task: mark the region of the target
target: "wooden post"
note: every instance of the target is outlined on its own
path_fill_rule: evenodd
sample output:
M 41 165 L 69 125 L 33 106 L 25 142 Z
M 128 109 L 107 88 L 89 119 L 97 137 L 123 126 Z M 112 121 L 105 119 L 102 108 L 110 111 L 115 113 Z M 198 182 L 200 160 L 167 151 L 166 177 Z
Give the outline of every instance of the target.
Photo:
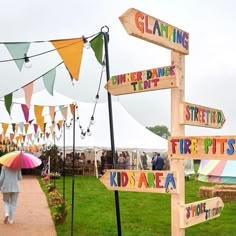
M 176 66 L 176 74 L 177 84 L 180 86 L 177 88 L 172 88 L 171 91 L 171 136 L 185 135 L 184 125 L 181 125 L 179 121 L 180 117 L 179 111 L 180 103 L 185 101 L 185 56 L 177 52 L 172 50 L 171 53 L 171 63 Z M 179 189 L 179 194 L 172 194 L 171 197 L 171 236 L 185 236 L 185 230 L 180 228 L 180 205 L 185 205 L 185 179 L 184 170 L 185 172 L 184 160 L 180 160 L 173 159 L 171 162 L 171 170 L 179 173 L 178 179 Z

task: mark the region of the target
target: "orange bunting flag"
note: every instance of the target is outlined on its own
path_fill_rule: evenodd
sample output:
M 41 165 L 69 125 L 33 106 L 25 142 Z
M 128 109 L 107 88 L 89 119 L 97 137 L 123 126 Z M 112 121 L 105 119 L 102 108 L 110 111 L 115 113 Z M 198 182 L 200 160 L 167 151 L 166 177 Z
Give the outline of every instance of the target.
M 59 131 L 62 126 L 63 122 L 63 121 L 64 120 L 59 120 L 57 124 Z
M 72 116 L 74 117 L 75 115 L 75 104 L 70 104 L 70 108 Z
M 35 118 L 36 116 L 36 122 L 40 128 L 43 133 L 44 131 L 44 119 L 42 115 L 42 113 L 44 106 L 35 105 L 34 108 Z
M 28 130 L 29 124 L 24 124 L 25 131 L 26 135 Z
M 14 133 L 10 133 L 10 139 L 12 142 L 14 138 L 15 136 L 15 134 Z
M 33 82 L 29 84 L 23 87 L 23 88 L 25 95 L 25 99 L 27 107 L 30 109 L 30 105 L 33 92 Z
M 75 39 L 55 40 L 50 41 L 57 50 L 62 59 L 63 60 L 66 67 L 72 76 L 74 80 L 78 81 L 78 77 L 79 75 L 82 57 L 84 44 L 83 38 L 75 38 Z
M 64 120 L 67 120 L 68 107 L 65 106 L 63 110 L 63 114 Z
M 9 124 L 7 123 L 2 123 L 2 128 L 4 136 L 5 135 L 7 131 Z

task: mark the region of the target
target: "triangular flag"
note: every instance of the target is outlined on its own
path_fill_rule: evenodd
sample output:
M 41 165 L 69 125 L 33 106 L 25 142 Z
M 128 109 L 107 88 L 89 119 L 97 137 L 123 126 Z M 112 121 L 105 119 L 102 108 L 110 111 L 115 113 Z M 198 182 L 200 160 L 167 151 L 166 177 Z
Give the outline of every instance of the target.
M 3 132 L 1 132 L 5 135 L 9 125 L 8 123 L 2 123 L 2 128 Z
M 6 110 L 8 111 L 10 117 L 11 113 L 12 101 L 12 93 L 11 93 L 5 96 L 4 97 Z
M 33 124 L 34 128 L 34 132 L 37 133 L 38 129 L 38 124 Z
M 30 105 L 33 92 L 33 82 L 23 87 L 23 89 L 25 93 L 25 99 L 27 107 L 30 109 Z
M 44 85 L 48 92 L 53 96 L 53 91 L 54 85 L 56 74 L 56 69 L 54 68 L 44 75 L 43 74 L 43 79 Z
M 64 62 L 65 66 L 66 66 L 70 73 L 73 77 L 74 80 L 78 80 L 80 69 L 82 57 L 84 44 L 83 38 L 74 38 L 76 39 L 59 40 L 55 40 L 51 41 L 51 42 L 57 50 L 59 54 Z
M 32 141 L 32 132 L 31 134 L 27 134 L 27 137 L 29 141 Z
M 24 124 L 25 130 L 26 135 L 28 130 L 29 125 L 30 124 Z
M 24 58 L 24 54 L 27 54 L 28 50 L 30 46 L 30 43 L 28 42 L 21 42 L 19 43 L 4 43 L 4 44 L 7 48 L 9 52 L 13 58 L 20 71 L 21 71 L 24 63 L 24 59 L 18 59 L 20 58 Z
M 25 119 L 26 122 L 28 122 L 29 118 L 29 109 L 27 105 L 23 104 L 21 104 L 21 106 Z
M 74 117 L 75 115 L 75 105 L 74 104 L 70 104 L 70 108 L 72 116 Z
M 16 128 L 16 124 L 14 123 L 12 123 L 12 129 L 15 134 Z
M 103 64 L 103 36 L 101 33 L 98 35 L 90 41 L 91 48 L 92 48 L 95 54 L 95 56 L 98 61 L 102 66 Z
M 51 121 L 54 121 L 55 115 L 55 106 L 49 106 L 49 110 L 51 119 Z
M 14 133 L 10 133 L 10 139 L 12 142 L 14 138 L 15 136 L 15 134 Z
M 64 120 L 67 120 L 68 107 L 65 106 L 63 110 L 63 114 Z
M 19 127 L 22 134 L 24 131 L 24 122 L 20 122 L 19 125 Z

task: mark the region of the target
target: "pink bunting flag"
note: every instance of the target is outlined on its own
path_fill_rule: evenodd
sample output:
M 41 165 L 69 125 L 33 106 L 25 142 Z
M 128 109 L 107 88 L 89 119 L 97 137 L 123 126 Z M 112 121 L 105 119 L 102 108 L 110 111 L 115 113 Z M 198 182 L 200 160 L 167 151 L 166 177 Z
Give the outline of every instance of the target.
M 25 99 L 27 107 L 30 108 L 30 105 L 33 92 L 33 82 L 23 87 L 23 89 L 25 93 Z
M 37 133 L 38 129 L 38 125 L 37 124 L 33 124 L 34 126 L 34 132 Z
M 29 109 L 27 105 L 23 104 L 21 104 L 21 106 L 25 119 L 26 122 L 30 121 L 29 120 Z

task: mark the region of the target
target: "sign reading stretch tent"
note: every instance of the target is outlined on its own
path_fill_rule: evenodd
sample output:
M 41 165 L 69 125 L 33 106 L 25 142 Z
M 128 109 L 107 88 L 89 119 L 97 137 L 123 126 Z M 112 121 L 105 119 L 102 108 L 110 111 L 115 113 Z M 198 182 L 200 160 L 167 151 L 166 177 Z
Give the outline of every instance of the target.
M 190 227 L 190 226 L 210 220 L 220 216 L 222 209 L 223 211 L 224 204 L 221 198 L 219 197 L 214 197 L 216 198 L 212 198 L 188 204 L 181 206 L 180 213 L 181 211 L 181 227 L 184 228 Z
M 192 136 L 188 137 L 184 136 L 178 137 L 170 137 L 168 141 L 168 154 L 171 158 L 180 159 L 213 159 L 236 160 L 236 136 Z
M 189 34 L 186 32 L 174 26 L 168 24 L 158 19 L 148 15 L 140 11 L 133 8 L 129 8 L 124 14 L 119 17 L 121 22 L 128 34 L 142 39 L 169 49 L 171 49 L 186 55 L 189 53 Z
M 216 109 L 198 105 L 182 102 L 184 103 L 180 104 L 180 108 L 182 116 L 181 115 L 180 120 L 181 124 L 206 127 L 211 128 L 222 128 L 224 123 L 225 123 L 225 117 L 222 111 Z
M 176 182 L 176 178 L 175 174 L 169 171 L 147 171 L 125 170 L 107 170 L 104 175 L 99 180 L 110 190 L 130 191 L 137 192 L 146 192 L 167 193 L 176 193 L 177 191 Z
M 118 95 L 134 93 L 144 92 L 148 91 L 164 89 L 176 87 L 176 83 L 175 66 L 174 65 L 170 66 L 163 67 L 150 69 L 136 72 L 126 73 L 128 74 L 115 75 L 110 78 L 105 87 L 112 95 Z

